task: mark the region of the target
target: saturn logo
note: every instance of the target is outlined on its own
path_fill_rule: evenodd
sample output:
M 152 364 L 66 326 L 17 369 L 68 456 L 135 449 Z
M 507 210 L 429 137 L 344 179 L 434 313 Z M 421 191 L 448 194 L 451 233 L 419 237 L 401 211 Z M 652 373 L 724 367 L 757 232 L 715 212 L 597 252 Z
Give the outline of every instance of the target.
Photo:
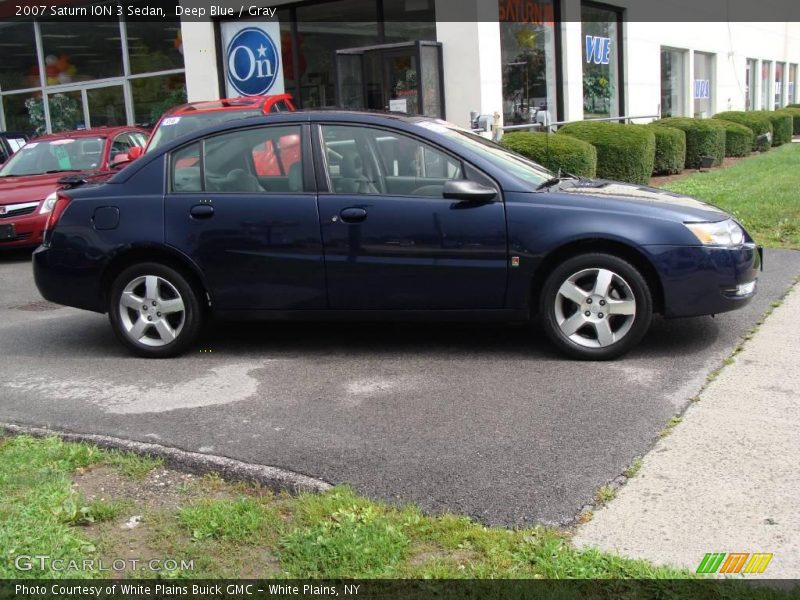
M 253 27 L 248 27 L 238 32 L 228 44 L 227 53 L 227 77 L 232 86 L 241 94 L 247 96 L 252 96 L 265 94 L 274 86 L 279 70 L 279 54 L 273 41 L 263 30 Z

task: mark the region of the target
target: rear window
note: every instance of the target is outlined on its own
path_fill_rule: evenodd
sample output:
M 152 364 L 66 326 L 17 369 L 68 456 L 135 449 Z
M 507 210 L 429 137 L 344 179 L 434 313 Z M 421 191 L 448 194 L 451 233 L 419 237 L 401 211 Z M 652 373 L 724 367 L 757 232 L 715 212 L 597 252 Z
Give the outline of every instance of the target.
M 165 117 L 158 126 L 145 152 L 151 152 L 180 137 L 202 128 L 261 114 L 257 109 L 243 109 L 239 110 L 224 110 L 194 113 Z

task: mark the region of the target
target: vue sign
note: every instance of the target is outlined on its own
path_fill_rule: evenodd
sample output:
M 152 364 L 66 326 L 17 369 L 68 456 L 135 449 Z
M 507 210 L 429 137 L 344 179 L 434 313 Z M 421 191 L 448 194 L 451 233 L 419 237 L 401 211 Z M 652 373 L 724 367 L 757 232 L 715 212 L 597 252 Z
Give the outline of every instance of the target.
M 694 83 L 694 99 L 705 99 L 710 98 L 710 80 L 696 79 Z
M 267 94 L 273 87 L 280 71 L 280 54 L 275 44 L 269 35 L 259 28 L 253 27 L 247 27 L 237 32 L 231 39 L 227 46 L 226 57 L 227 75 L 228 83 L 240 94 L 244 96 L 253 96 Z
M 604 37 L 586 35 L 585 39 L 586 57 L 586 64 L 590 63 L 608 65 L 610 61 L 611 39 Z

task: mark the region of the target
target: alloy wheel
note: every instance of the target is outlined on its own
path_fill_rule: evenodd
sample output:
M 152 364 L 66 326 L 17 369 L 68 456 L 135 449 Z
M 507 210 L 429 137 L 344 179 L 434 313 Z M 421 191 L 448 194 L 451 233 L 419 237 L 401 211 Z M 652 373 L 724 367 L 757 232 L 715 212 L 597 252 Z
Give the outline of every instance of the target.
M 119 300 L 119 310 L 120 320 L 125 333 L 132 341 L 151 347 L 161 347 L 171 343 L 177 339 L 183 329 L 186 319 L 186 311 L 184 300 L 175 285 L 163 277 L 155 275 L 142 275 L 133 279 L 124 287 Z

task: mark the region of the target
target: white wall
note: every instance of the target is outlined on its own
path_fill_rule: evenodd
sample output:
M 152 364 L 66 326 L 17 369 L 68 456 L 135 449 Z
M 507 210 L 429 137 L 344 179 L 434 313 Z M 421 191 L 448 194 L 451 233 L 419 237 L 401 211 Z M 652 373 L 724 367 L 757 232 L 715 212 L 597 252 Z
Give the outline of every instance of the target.
M 193 102 L 219 99 L 219 87 L 214 29 L 213 23 L 182 20 L 181 25 L 181 31 L 183 43 L 183 53 L 186 72 L 187 96 L 189 102 Z

